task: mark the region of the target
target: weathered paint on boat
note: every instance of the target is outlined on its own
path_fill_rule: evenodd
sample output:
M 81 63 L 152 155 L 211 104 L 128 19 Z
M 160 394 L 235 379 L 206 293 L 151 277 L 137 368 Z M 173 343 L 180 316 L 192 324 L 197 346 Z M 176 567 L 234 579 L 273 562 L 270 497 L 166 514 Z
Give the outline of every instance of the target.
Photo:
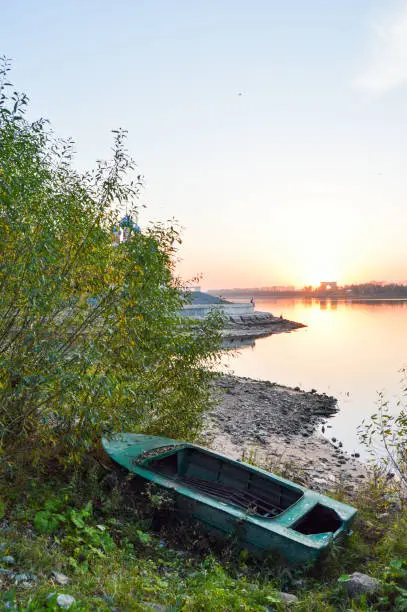
M 346 533 L 356 512 L 355 508 L 295 484 L 268 472 L 195 445 L 168 438 L 136 434 L 119 434 L 108 439 L 103 437 L 102 443 L 109 456 L 118 463 L 137 475 L 175 493 L 178 507 L 208 526 L 226 534 L 235 533 L 239 525 L 239 540 L 243 547 L 265 553 L 279 551 L 289 563 L 299 564 L 315 560 L 334 540 Z

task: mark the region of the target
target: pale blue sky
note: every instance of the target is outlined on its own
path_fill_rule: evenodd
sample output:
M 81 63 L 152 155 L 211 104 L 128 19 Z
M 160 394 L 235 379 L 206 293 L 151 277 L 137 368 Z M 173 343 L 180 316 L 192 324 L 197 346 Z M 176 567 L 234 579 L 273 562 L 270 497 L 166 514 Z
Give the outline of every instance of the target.
M 31 98 L 31 116 L 47 116 L 60 136 L 72 136 L 77 142 L 77 165 L 87 167 L 110 152 L 110 130 L 121 126 L 129 130 L 128 146 L 147 184 L 141 202 L 149 204 L 140 221 L 176 217 L 185 229 L 180 270 L 185 278 L 202 271 L 204 287 L 258 286 L 285 283 L 302 284 L 334 279 L 343 282 L 374 279 L 407 280 L 407 0 L 254 0 L 250 3 L 237 0 L 144 0 L 90 1 L 1 0 L 1 52 L 13 59 L 12 81 Z

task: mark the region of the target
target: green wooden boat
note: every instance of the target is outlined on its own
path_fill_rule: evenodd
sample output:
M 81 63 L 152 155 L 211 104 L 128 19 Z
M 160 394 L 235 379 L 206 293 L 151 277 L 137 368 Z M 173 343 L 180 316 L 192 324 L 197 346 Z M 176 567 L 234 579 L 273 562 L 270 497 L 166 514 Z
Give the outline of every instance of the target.
M 274 475 L 266 471 L 192 444 L 167 438 L 136 434 L 121 434 L 102 441 L 107 454 L 115 461 L 137 475 L 175 493 L 178 507 L 209 527 L 225 534 L 239 533 L 240 544 L 246 549 L 264 553 L 279 551 L 289 563 L 298 564 L 314 560 L 338 537 L 345 535 L 356 512 L 354 508 Z

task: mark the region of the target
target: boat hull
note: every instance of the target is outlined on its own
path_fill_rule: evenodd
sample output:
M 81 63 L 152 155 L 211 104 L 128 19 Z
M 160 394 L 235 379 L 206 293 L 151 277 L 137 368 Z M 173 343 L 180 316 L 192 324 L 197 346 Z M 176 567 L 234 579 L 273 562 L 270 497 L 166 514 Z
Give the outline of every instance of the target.
M 173 439 L 137 434 L 121 434 L 102 441 L 104 448 L 110 457 L 133 473 L 174 493 L 178 508 L 210 529 L 226 537 L 234 536 L 242 547 L 261 555 L 273 553 L 284 557 L 290 564 L 301 564 L 314 561 L 335 540 L 345 535 L 356 513 L 356 509 L 262 470 L 192 444 L 184 443 Z

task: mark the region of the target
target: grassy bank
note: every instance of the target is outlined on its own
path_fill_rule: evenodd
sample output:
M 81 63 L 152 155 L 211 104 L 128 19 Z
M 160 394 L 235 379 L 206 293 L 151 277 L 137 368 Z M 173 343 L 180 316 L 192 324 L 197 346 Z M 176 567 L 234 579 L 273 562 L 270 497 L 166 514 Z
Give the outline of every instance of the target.
M 201 529 L 178 515 L 171 499 L 110 466 L 92 460 L 83 471 L 69 477 L 56 469 L 49 478 L 27 477 L 2 486 L 2 513 L 0 537 L 1 555 L 1 603 L 3 609 L 26 610 L 60 609 L 56 600 L 57 594 L 67 594 L 75 598 L 70 610 L 279 610 L 290 606 L 300 610 L 407 610 L 407 591 L 403 591 L 407 574 L 407 517 L 396 501 L 395 492 L 382 479 L 371 480 L 352 502 L 360 509 L 352 535 L 331 550 L 328 556 L 313 567 L 289 568 L 278 557 L 257 561 L 238 547 L 237 537 L 221 542 L 209 538 Z M 367 573 L 381 581 L 381 591 L 368 599 L 348 600 L 342 582 L 354 571 Z M 281 600 L 281 591 L 294 594 L 299 602 L 289 604 Z M 67 584 L 58 584 L 61 578 L 53 571 L 67 576 Z

